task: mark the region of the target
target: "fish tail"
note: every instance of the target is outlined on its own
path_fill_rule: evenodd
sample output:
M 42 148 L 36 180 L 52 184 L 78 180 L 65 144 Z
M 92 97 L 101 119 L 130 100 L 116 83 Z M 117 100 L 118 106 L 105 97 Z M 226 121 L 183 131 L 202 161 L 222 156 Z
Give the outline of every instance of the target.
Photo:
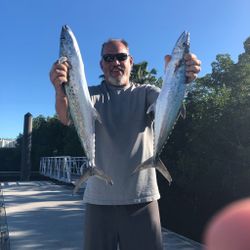
M 152 157 L 148 159 L 141 164 L 137 166 L 135 170 L 133 171 L 132 175 L 142 170 L 150 168 L 155 168 L 166 178 L 170 185 L 172 181 L 172 178 L 168 170 L 164 164 L 160 159 L 155 160 L 154 157 Z
M 169 183 L 169 185 L 171 184 L 172 180 L 172 178 L 167 168 L 164 164 L 160 159 L 158 159 L 155 165 L 155 168 L 166 178 Z
M 94 166 L 95 167 L 89 167 L 84 170 L 83 173 L 80 178 L 76 181 L 74 190 L 73 191 L 73 195 L 76 194 L 84 182 L 88 180 L 89 177 L 94 176 L 100 179 L 105 181 L 107 184 L 112 185 L 113 185 L 113 183 L 112 179 L 108 176 L 100 169 Z
M 91 168 L 88 168 L 84 169 L 84 170 L 81 176 L 75 183 L 75 187 L 73 191 L 73 195 L 76 194 L 84 182 L 87 181 L 88 178 L 92 175 L 92 171 Z
M 112 185 L 113 185 L 113 182 L 111 178 L 107 175 L 100 169 L 99 169 L 96 167 L 94 167 L 93 170 L 92 175 L 100 179 L 105 181 L 107 184 Z
M 140 171 L 145 169 L 152 168 L 154 167 L 153 158 L 154 157 L 152 157 L 148 159 L 136 167 L 137 168 L 133 171 L 132 175 Z

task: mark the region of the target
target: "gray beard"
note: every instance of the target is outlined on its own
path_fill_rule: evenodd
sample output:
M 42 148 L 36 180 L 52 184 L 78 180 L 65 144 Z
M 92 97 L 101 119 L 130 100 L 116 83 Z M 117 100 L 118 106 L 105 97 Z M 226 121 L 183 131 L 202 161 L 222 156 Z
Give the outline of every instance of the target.
M 125 82 L 123 80 L 124 76 L 120 77 L 122 78 L 116 79 L 118 78 L 113 78 L 111 75 L 110 78 L 109 76 L 107 80 L 110 84 L 120 86 L 125 84 Z

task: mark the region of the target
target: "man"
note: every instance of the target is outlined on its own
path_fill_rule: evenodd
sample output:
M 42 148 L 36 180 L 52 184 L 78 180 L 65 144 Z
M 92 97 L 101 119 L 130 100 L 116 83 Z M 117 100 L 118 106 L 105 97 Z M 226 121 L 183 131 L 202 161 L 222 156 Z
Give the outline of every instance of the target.
M 133 58 L 129 53 L 129 48 L 126 41 L 118 39 L 111 39 L 102 45 L 100 66 L 104 74 L 105 81 L 99 85 L 88 88 L 94 105 L 101 117 L 102 124 L 96 123 L 96 165 L 103 169 L 105 173 L 111 177 L 114 182 L 113 186 L 106 185 L 103 181 L 96 178 L 90 178 L 84 194 L 86 206 L 84 250 L 116 250 L 119 243 L 120 250 L 158 250 L 162 249 L 161 227 L 157 200 L 160 198 L 157 183 L 155 169 L 149 169 L 141 171 L 135 175 L 131 175 L 134 169 L 142 162 L 152 156 L 153 148 L 152 117 L 146 113 L 147 109 L 156 99 L 160 90 L 152 85 L 140 85 L 130 82 L 130 75 L 133 64 Z M 50 78 L 55 87 L 56 93 L 56 109 L 60 120 L 65 124 L 69 124 L 67 113 L 68 101 L 61 86 L 63 82 L 67 82 L 68 66 L 66 61 L 64 64 L 55 63 L 51 69 Z M 189 81 L 194 80 L 200 70 L 200 62 L 193 53 L 185 56 L 187 66 L 186 73 Z

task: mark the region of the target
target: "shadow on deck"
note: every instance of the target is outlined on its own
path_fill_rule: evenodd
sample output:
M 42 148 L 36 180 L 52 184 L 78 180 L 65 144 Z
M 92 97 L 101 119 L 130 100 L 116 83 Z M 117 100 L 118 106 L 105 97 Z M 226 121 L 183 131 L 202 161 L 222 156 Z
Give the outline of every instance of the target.
M 31 182 L 5 182 L 1 184 L 4 196 L 8 224 L 9 230 L 11 250 L 53 250 L 57 249 L 64 250 L 82 250 L 83 238 L 83 224 L 85 209 L 82 199 L 82 195 L 76 195 L 72 196 L 72 186 L 68 185 L 58 185 L 50 181 L 35 181 Z M 164 249 L 171 250 L 201 250 L 203 245 L 163 228 Z

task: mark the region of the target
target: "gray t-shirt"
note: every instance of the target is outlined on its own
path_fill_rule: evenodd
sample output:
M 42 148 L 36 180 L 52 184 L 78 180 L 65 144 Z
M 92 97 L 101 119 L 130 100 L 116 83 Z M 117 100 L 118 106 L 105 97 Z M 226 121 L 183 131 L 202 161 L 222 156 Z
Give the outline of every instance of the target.
M 156 177 L 155 169 L 152 168 L 144 170 L 132 175 L 135 168 L 141 163 L 149 158 L 153 155 L 153 143 L 152 114 L 147 114 L 147 109 L 156 99 L 159 93 L 160 89 L 148 84 L 144 85 L 134 84 L 124 87 L 116 87 L 104 82 L 97 86 L 93 86 L 89 88 L 91 97 L 94 105 L 100 115 L 102 123 L 96 122 L 96 166 L 102 169 L 106 174 L 112 178 L 114 185 L 110 186 L 103 181 L 95 177 L 89 178 L 84 195 L 84 202 L 92 204 L 103 205 L 117 205 L 132 204 L 152 201 L 160 198 Z

